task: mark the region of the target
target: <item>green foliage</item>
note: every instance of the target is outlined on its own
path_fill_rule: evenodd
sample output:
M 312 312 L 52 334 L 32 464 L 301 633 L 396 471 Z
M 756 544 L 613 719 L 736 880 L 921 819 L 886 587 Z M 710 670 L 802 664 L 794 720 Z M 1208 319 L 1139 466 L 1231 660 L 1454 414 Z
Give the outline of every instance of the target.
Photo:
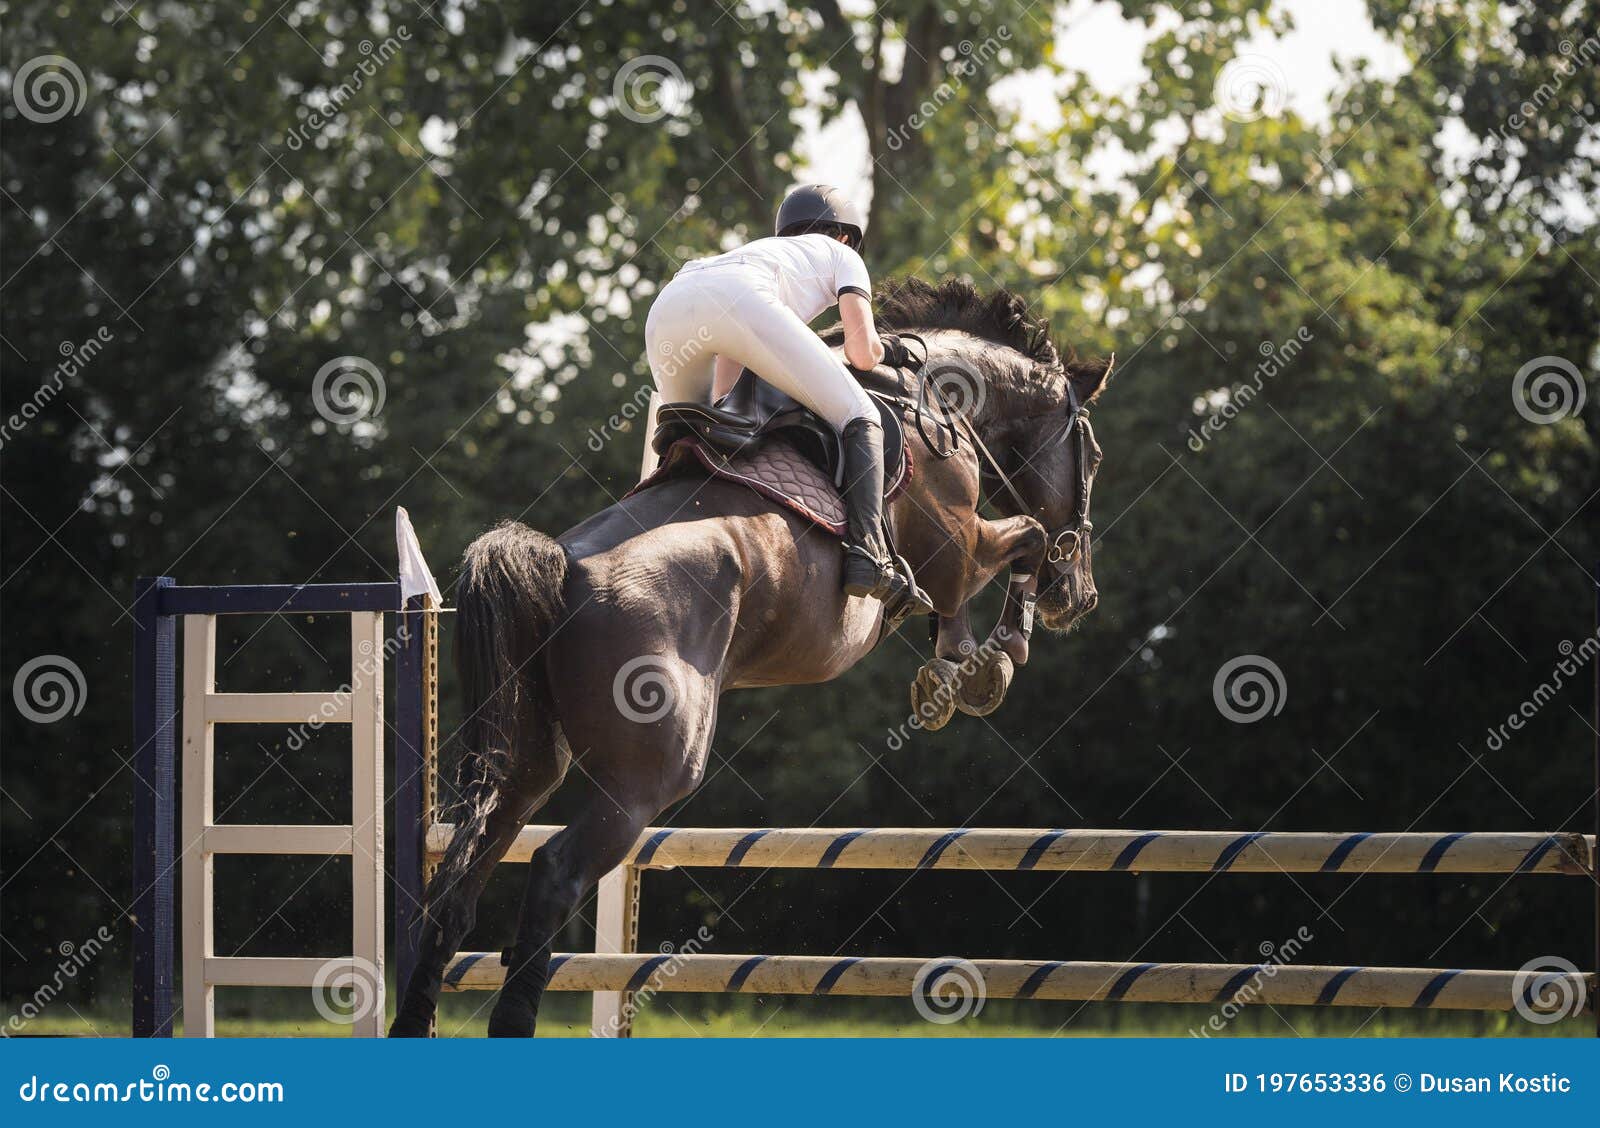
M 294 3 L 8 4 L 1 159 L 6 416 L 50 381 L 58 360 L 103 330 L 112 340 L 3 443 L 5 679 L 44 652 L 75 660 L 90 686 L 84 712 L 46 727 L 3 710 L 6 991 L 47 978 L 58 945 L 106 923 L 127 936 L 129 591 L 140 573 L 204 583 L 373 579 L 389 574 L 391 509 L 405 503 L 441 569 L 484 525 L 509 514 L 555 532 L 622 494 L 637 473 L 643 318 L 654 290 L 682 260 L 759 233 L 795 169 L 803 116 L 860 115 L 871 135 L 874 273 L 959 274 L 1019 291 L 1079 352 L 1120 356 L 1094 423 L 1108 457 L 1095 494 L 1100 610 L 1071 638 L 1040 637 L 1003 710 L 935 734 L 905 731 L 905 685 L 928 648 L 911 628 L 840 683 L 729 696 L 708 785 L 670 817 L 704 825 L 1152 825 L 1295 829 L 1558 829 L 1580 825 L 1589 791 L 1584 691 L 1571 685 L 1508 743 L 1484 737 L 1550 677 L 1559 645 L 1590 630 L 1597 537 L 1596 82 L 1592 5 L 1369 2 L 1374 22 L 1403 46 L 1414 69 L 1392 81 L 1350 65 L 1325 120 L 1219 111 L 1217 84 L 1249 35 L 1289 26 L 1269 0 L 1120 3 L 1153 33 L 1137 90 L 1103 93 L 1066 63 L 1060 12 L 1025 4 L 891 3 L 870 19 L 822 5 Z M 1421 897 L 1391 881 L 962 880 L 737 876 L 658 883 L 646 906 L 646 934 L 677 937 L 708 921 L 724 950 L 840 950 L 1075 958 L 1253 959 L 1257 944 L 1312 922 L 1315 961 L 1518 966 L 1533 952 L 1581 958 L 1588 913 L 1576 889 L 1441 878 Z M 241 882 L 239 950 L 322 951 L 335 935 L 337 872 L 263 868 Z M 336 624 L 248 625 L 228 642 L 240 688 L 305 688 L 339 679 Z M 235 751 L 241 802 L 301 822 L 307 793 L 338 793 L 268 732 Z M 1272 658 L 1289 687 L 1283 712 L 1243 727 L 1213 704 L 1212 675 L 1242 653 Z M 1513 407 L 1514 374 L 1539 356 L 1565 357 L 1589 378 L 1587 409 L 1539 426 Z M 82 110 L 45 123 L 22 113 L 12 78 L 40 54 L 68 55 L 85 78 Z M 356 422 L 325 419 L 312 394 L 317 372 L 340 357 L 361 357 L 382 375 L 383 410 Z M 1018 118 L 995 88 L 1027 72 L 1055 83 L 1062 119 L 1046 127 Z M 481 947 L 503 942 L 518 892 L 508 875 L 491 885 Z M 126 945 L 86 975 L 84 993 L 121 999 Z

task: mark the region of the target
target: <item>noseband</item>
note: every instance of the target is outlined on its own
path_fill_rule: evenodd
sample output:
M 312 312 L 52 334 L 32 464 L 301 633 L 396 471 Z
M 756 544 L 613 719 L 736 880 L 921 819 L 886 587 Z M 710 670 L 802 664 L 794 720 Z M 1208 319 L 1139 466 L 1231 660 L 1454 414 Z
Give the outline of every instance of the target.
M 1046 562 L 1059 566 L 1071 563 L 1089 542 L 1093 529 L 1089 514 L 1089 487 L 1088 440 L 1085 432 L 1086 420 L 1078 393 L 1069 380 L 1067 384 L 1068 398 L 1068 413 L 1065 423 L 1050 445 L 1054 446 L 1069 440 L 1073 442 L 1073 459 L 1077 482 L 1077 493 L 1074 512 L 1060 531 L 1050 535 Z M 1020 496 L 1006 475 L 996 467 L 996 472 L 1014 498 L 1020 501 Z
M 1069 379 L 1067 383 L 1068 408 L 1064 423 L 1054 437 L 1039 448 L 1041 453 L 1071 440 L 1077 484 L 1077 492 L 1074 511 L 1065 524 L 1056 530 L 1047 530 L 1046 563 L 1060 567 L 1073 563 L 1089 543 L 1093 528 L 1089 515 L 1089 459 L 1086 417 L 1079 395 Z M 1025 516 L 1034 509 L 1023 498 L 1017 487 L 984 442 L 971 421 L 952 412 L 941 391 L 931 380 L 922 379 L 914 400 L 907 404 L 914 412 L 919 431 L 930 451 L 942 460 L 958 452 L 960 431 L 965 429 L 990 471 L 1000 482 Z M 927 360 L 928 346 L 920 337 L 910 333 L 899 333 L 902 340 L 915 340 L 924 346 L 923 359 L 911 367 L 919 373 Z M 928 430 L 928 402 L 930 394 L 942 417 L 933 421 L 934 436 Z M 935 440 L 941 432 L 949 436 L 948 446 Z

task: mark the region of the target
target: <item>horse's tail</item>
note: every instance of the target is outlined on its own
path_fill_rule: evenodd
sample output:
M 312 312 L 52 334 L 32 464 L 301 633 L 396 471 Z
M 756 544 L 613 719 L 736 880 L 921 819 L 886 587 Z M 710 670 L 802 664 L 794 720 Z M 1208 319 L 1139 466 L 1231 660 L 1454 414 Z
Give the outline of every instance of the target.
M 515 521 L 505 521 L 475 540 L 466 550 L 457 597 L 456 665 L 463 696 L 462 754 L 457 779 L 460 814 L 440 871 L 446 875 L 463 874 L 480 846 L 489 817 L 510 791 L 521 797 L 521 781 L 540 778 L 559 781 L 563 766 L 530 762 L 541 756 L 559 756 L 541 649 L 564 612 L 564 587 L 569 558 L 554 539 Z

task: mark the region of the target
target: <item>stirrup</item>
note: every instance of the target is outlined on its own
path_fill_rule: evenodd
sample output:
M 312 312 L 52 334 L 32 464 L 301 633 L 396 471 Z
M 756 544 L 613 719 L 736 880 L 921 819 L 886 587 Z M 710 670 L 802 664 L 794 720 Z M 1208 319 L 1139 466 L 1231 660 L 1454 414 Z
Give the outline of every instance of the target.
M 915 615 L 932 615 L 936 611 L 930 599 L 917 583 L 913 571 L 903 556 L 895 555 L 892 559 L 892 566 L 897 582 L 889 597 L 885 599 L 885 619 L 891 627 L 897 626 L 908 617 Z

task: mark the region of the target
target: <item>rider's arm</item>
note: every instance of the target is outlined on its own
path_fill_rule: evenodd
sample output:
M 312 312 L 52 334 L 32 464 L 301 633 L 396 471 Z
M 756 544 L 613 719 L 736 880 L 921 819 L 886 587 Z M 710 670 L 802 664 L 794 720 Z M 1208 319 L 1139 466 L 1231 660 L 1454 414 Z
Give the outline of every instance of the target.
M 844 351 L 850 365 L 859 370 L 870 370 L 883 360 L 884 351 L 875 327 L 870 300 L 871 282 L 864 262 L 855 250 L 841 241 L 830 246 L 834 260 L 834 286 L 838 296 L 841 319 L 845 332 Z
M 845 332 L 844 347 L 846 358 L 853 368 L 869 371 L 883 359 L 884 349 L 876 330 L 870 302 L 863 294 L 853 291 L 841 293 L 839 300 L 840 315 Z

